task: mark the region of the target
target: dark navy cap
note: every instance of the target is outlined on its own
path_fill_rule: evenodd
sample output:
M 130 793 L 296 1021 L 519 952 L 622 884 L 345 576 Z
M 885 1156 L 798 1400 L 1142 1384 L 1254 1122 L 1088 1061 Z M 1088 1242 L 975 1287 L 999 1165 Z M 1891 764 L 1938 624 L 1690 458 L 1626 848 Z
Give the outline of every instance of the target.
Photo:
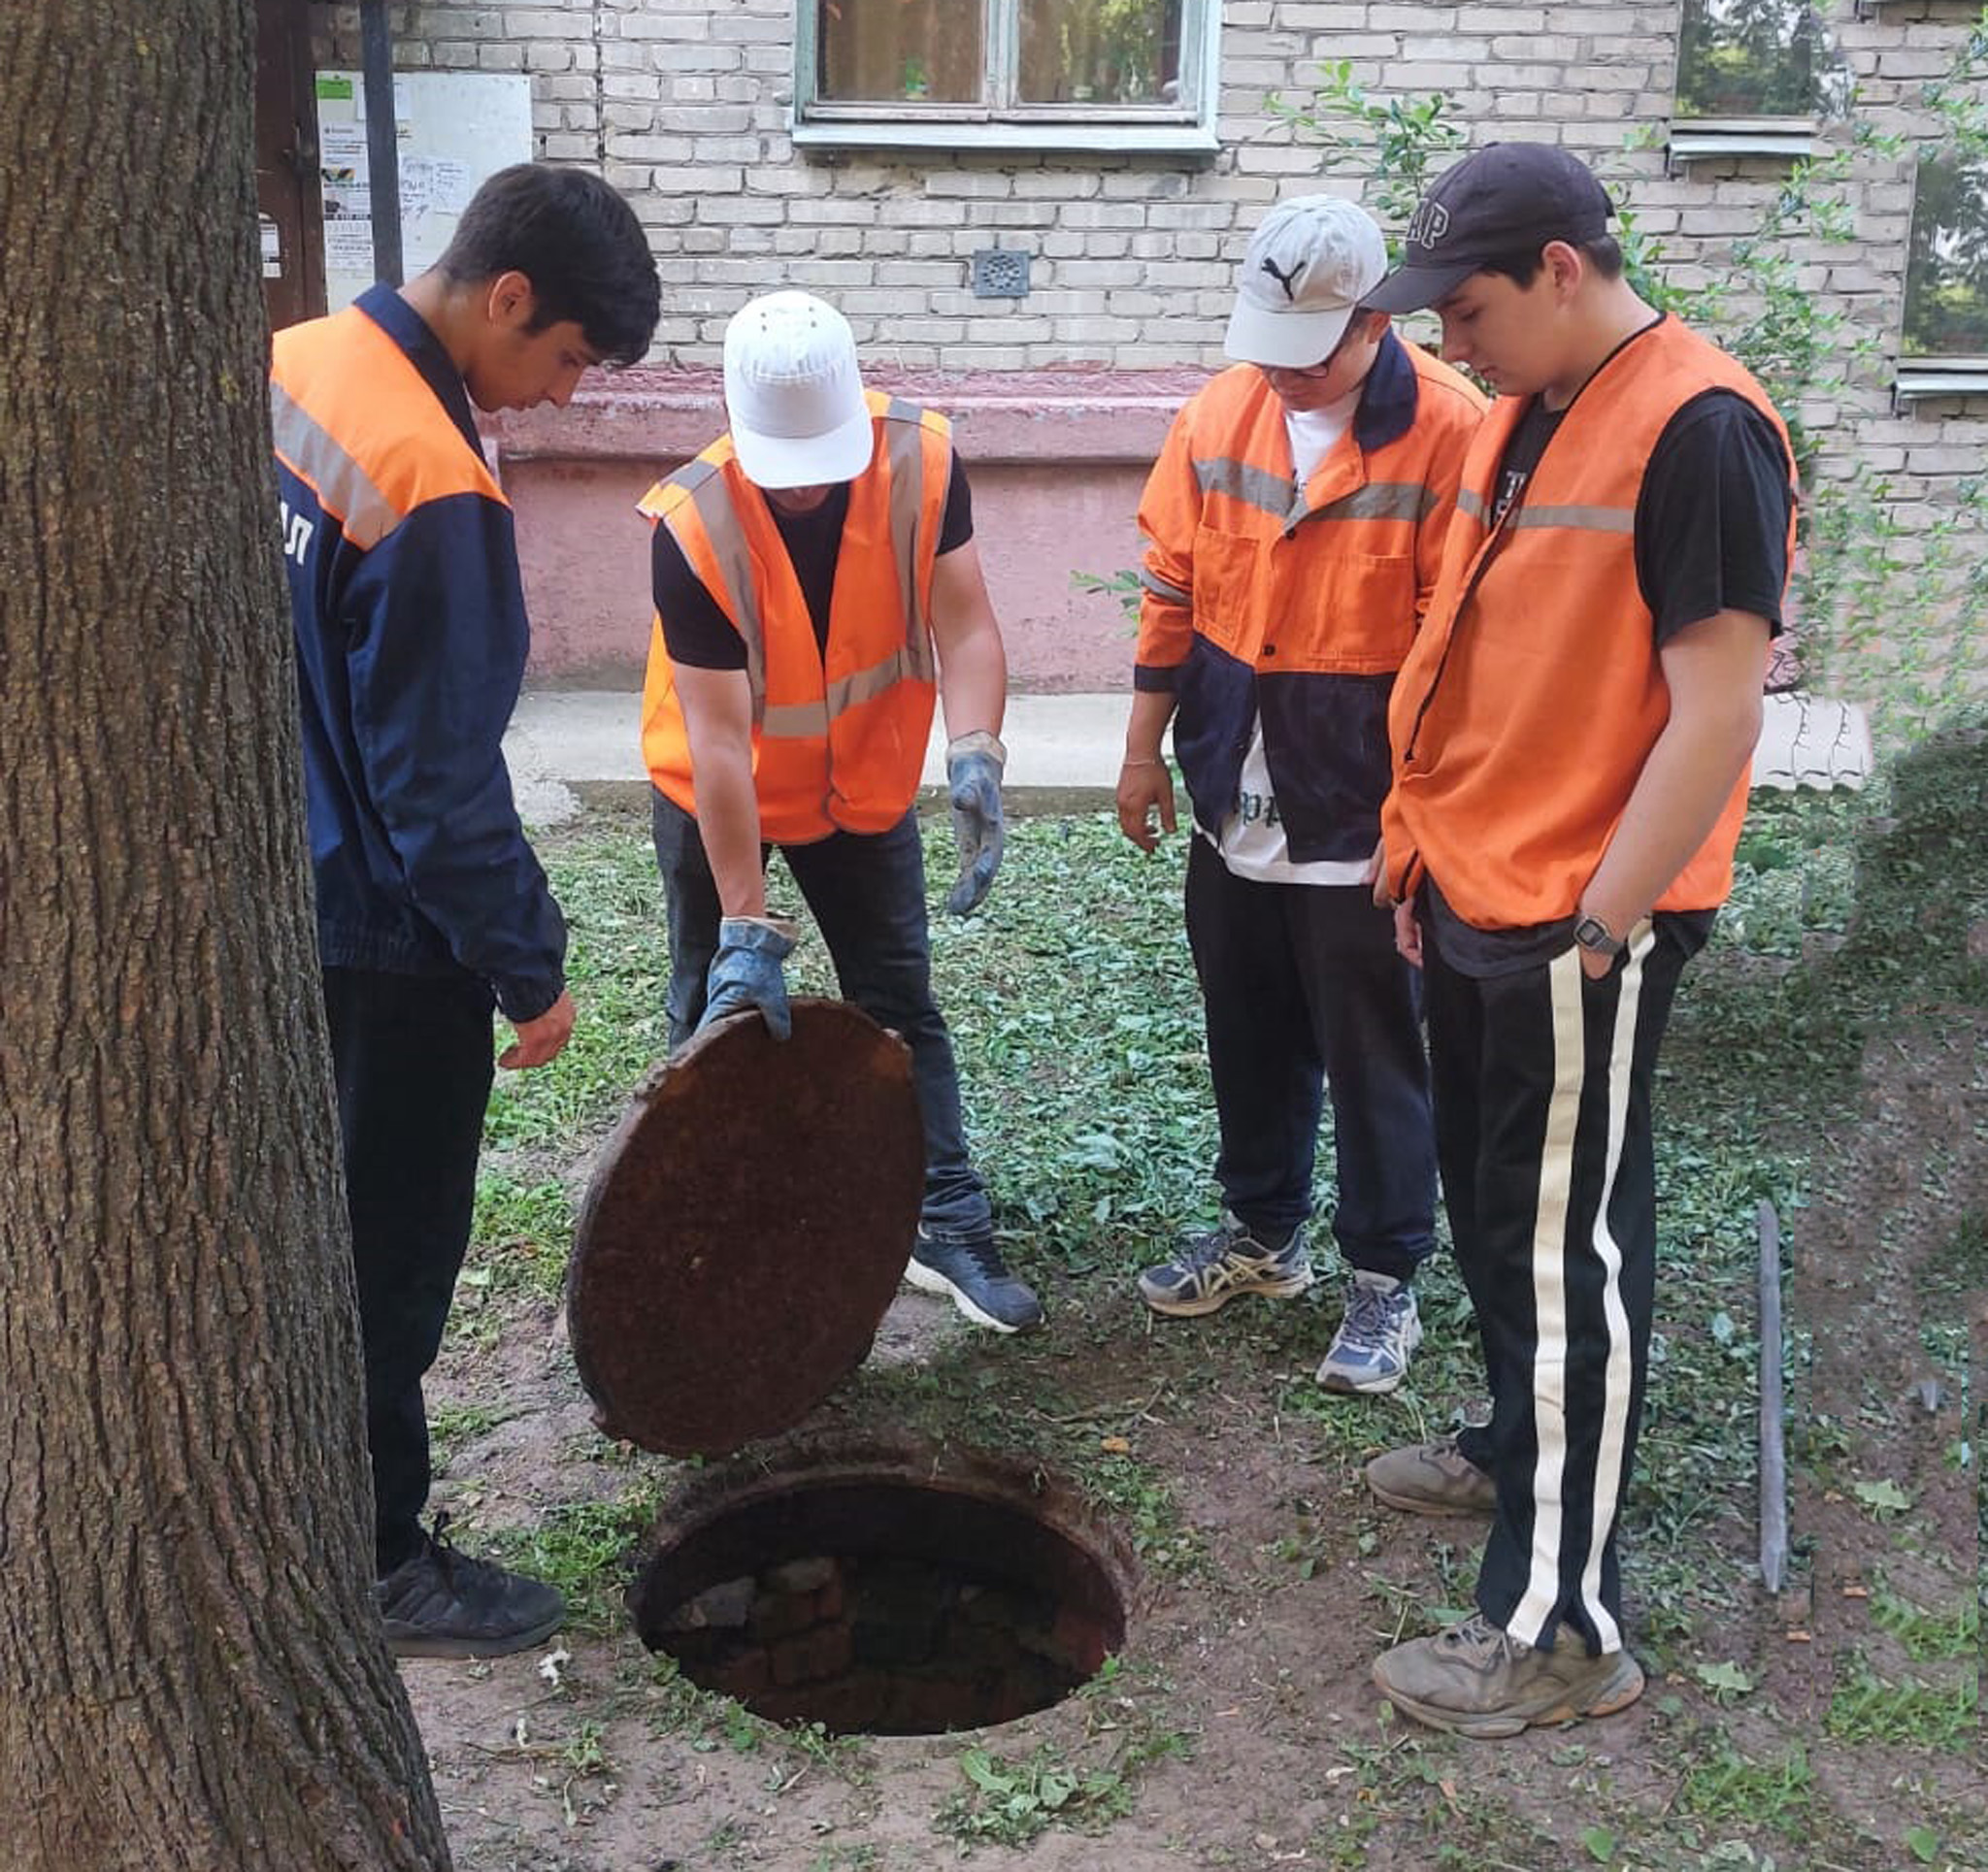
M 1422 198 L 1408 226 L 1402 264 L 1363 298 L 1365 307 L 1397 314 L 1432 306 L 1489 263 L 1539 250 L 1554 240 L 1578 246 L 1604 237 L 1613 209 L 1607 191 L 1583 163 L 1557 146 L 1527 143 L 1494 143 L 1481 148 L 1444 173 Z

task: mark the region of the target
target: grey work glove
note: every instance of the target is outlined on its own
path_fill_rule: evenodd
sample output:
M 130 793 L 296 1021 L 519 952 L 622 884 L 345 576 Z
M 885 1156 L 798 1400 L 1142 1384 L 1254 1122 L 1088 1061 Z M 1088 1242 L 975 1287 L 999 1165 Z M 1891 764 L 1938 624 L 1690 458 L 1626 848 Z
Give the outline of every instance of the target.
M 791 1016 L 781 964 L 796 946 L 791 925 L 783 919 L 753 917 L 727 917 L 720 920 L 718 947 L 707 975 L 707 1003 L 697 1031 L 727 1015 L 756 1008 L 776 1040 L 791 1037 Z
M 952 739 L 946 750 L 946 768 L 953 827 L 960 859 L 960 872 L 945 901 L 949 913 L 963 917 L 975 909 L 986 896 L 1001 863 L 1006 841 L 1000 786 L 1007 753 L 1002 742 L 990 733 L 978 731 Z

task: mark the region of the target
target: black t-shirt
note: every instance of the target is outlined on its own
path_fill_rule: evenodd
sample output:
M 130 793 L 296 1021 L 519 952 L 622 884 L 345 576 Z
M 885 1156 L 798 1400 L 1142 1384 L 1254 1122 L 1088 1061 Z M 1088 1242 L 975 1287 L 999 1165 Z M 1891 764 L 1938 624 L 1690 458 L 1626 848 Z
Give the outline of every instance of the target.
M 746 666 L 746 643 L 712 593 L 693 570 L 668 527 L 658 524 L 652 531 L 652 594 L 669 657 L 678 664 L 712 670 L 744 670 Z M 818 647 L 826 649 L 834 575 L 850 496 L 847 482 L 836 486 L 819 508 L 804 514 L 787 514 L 770 501 L 769 508 L 808 605 Z M 954 452 L 938 551 L 941 556 L 967 543 L 973 537 L 971 494 L 964 466 Z
M 1635 519 L 1634 550 L 1640 591 L 1654 619 L 1653 640 L 1660 647 L 1684 627 L 1727 608 L 1766 617 L 1773 636 L 1781 630 L 1780 607 L 1787 567 L 1787 529 L 1792 499 L 1786 451 L 1773 423 L 1738 393 L 1712 389 L 1677 411 L 1658 440 L 1641 483 Z M 1482 931 L 1458 919 L 1432 881 L 1419 903 L 1444 959 L 1461 972 L 1485 978 L 1540 966 L 1571 944 L 1574 917 L 1520 929 Z M 1545 411 L 1536 398 L 1513 432 L 1496 484 L 1496 514 L 1522 503 L 1532 475 L 1566 412 Z M 1708 931 L 1713 912 L 1676 913 L 1698 944 Z

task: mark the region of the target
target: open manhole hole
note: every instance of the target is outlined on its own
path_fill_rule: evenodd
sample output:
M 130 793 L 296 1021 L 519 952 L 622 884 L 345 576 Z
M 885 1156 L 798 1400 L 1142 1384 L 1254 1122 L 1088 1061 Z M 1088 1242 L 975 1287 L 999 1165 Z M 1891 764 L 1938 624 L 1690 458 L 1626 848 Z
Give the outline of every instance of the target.
M 653 1553 L 628 1596 L 644 1643 L 674 1658 L 684 1676 L 778 1723 L 820 1723 L 830 1733 L 930 1734 L 1000 1724 L 1053 1705 L 1089 1679 L 1124 1642 L 1128 1565 L 1117 1543 L 1053 1482 L 978 1461 L 965 1474 L 938 1475 L 927 1461 L 809 1466 L 712 1490 L 704 1507 L 664 1513 Z

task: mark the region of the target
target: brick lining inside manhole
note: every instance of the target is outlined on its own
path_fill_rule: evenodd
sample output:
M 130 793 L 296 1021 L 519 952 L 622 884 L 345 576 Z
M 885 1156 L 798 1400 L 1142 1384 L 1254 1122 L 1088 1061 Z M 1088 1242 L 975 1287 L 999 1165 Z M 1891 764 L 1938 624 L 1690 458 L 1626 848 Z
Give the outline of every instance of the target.
M 721 1507 L 663 1543 L 629 1594 L 638 1630 L 648 1648 L 672 1655 L 686 1677 L 778 1722 L 818 1723 L 833 1733 L 925 1734 L 998 1724 L 1048 1707 L 1087 1681 L 1125 1639 L 1124 1595 L 1111 1564 L 1076 1534 L 1030 1509 L 1028 1492 L 965 1488 L 882 1474 L 788 1483 Z

